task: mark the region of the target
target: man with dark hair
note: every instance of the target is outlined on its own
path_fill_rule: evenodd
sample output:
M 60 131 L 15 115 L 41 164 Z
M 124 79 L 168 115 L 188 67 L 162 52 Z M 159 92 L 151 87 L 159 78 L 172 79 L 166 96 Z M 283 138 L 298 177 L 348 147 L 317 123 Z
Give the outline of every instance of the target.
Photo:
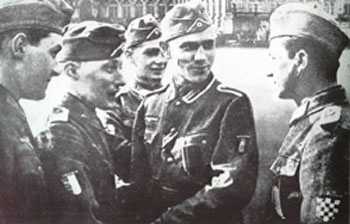
M 69 21 L 72 14 L 72 9 L 64 0 L 40 0 L 1 0 L 0 5 L 0 105 L 0 213 L 0 223 L 22 224 L 33 223 L 47 223 L 45 215 L 47 195 L 47 191 L 38 150 L 34 140 L 24 112 L 19 103 L 19 99 L 25 99 L 38 100 L 44 98 L 47 86 L 52 76 L 57 75 L 55 70 L 56 63 L 54 59 L 56 54 L 60 49 L 59 45 L 61 30 Z
M 216 29 L 211 22 L 204 6 L 197 1 L 174 6 L 166 15 L 161 23 L 162 37 L 169 45 L 170 60 L 174 61 L 175 66 L 170 84 L 148 95 L 140 106 L 136 116 L 133 134 L 133 142 L 131 166 L 131 188 L 140 193 L 139 200 L 142 196 L 146 196 L 144 204 L 140 203 L 144 212 L 143 223 L 162 223 L 166 224 L 185 223 L 189 224 L 224 223 L 238 223 L 241 219 L 241 212 L 251 199 L 255 189 L 258 163 L 258 157 L 256 136 L 252 111 L 249 99 L 245 93 L 224 85 L 216 79 L 211 70 L 215 56 Z
M 67 92 L 59 105 L 55 107 L 49 117 L 47 129 L 40 135 L 43 151 L 42 155 L 49 188 L 51 222 L 59 224 L 87 223 L 92 224 L 115 223 L 116 213 L 116 188 L 114 174 L 115 170 L 103 127 L 96 114 L 95 108 L 108 109 L 115 107 L 115 95 L 124 83 L 123 77 L 119 72 L 121 63 L 118 57 L 122 54 L 121 46 L 124 42 L 124 27 L 116 24 L 101 23 L 93 21 L 86 21 L 76 24 L 72 24 L 66 30 L 63 37 L 62 49 L 57 56 L 57 60 L 62 63 L 67 85 Z
M 346 97 L 344 88 L 337 84 L 337 70 L 339 66 L 338 60 L 343 50 L 350 41 L 329 15 L 322 11 L 309 5 L 298 3 L 290 3 L 277 8 L 270 17 L 271 24 L 270 45 L 269 49 L 273 67 L 273 76 L 278 87 L 280 98 L 294 100 L 298 106 L 290 121 L 290 129 L 282 144 L 278 156 L 272 165 L 271 169 L 278 178 L 278 183 L 273 188 L 273 200 L 276 213 L 284 223 L 318 224 L 323 223 L 348 223 L 349 183 L 350 116 L 350 106 Z
M 129 24 L 125 34 L 126 42 L 124 48 L 125 50 L 124 55 L 128 66 L 126 70 L 124 66 L 124 72 L 133 77 L 131 81 L 116 97 L 116 101 L 118 105 L 114 110 L 109 112 L 109 118 L 106 125 L 112 125 L 110 142 L 112 147 L 115 151 L 114 155 L 118 172 L 121 179 L 127 181 L 129 176 L 130 146 L 125 142 L 121 141 L 123 136 L 126 138 L 127 142 L 131 143 L 131 132 L 133 123 L 137 109 L 145 96 L 152 91 L 159 89 L 162 85 L 162 79 L 167 63 L 164 46 L 160 41 L 161 33 L 158 22 L 152 15 L 148 15 L 135 19 Z

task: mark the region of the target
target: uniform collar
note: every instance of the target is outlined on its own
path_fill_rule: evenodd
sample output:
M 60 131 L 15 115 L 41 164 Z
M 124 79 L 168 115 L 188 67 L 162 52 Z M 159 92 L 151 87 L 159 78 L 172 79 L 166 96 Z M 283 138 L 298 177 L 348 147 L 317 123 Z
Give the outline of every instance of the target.
M 342 86 L 338 85 L 336 85 L 323 90 L 317 92 L 314 96 L 306 98 L 303 99 L 300 106 L 295 110 L 289 123 L 290 126 L 294 125 L 294 124 L 300 120 L 313 114 L 321 110 L 326 106 L 335 104 L 336 105 L 347 103 L 346 94 L 345 95 L 345 90 Z
M 91 125 L 98 129 L 103 129 L 103 127 L 100 121 L 97 116 L 95 108 L 91 103 L 89 103 L 82 99 L 70 93 L 67 93 L 64 98 L 63 101 L 62 106 L 66 107 L 74 117 L 80 120 L 84 121 L 84 123 Z
M 198 84 L 186 83 L 179 84 L 178 80 L 174 77 L 171 84 L 170 83 L 168 99 L 166 100 L 170 101 L 176 98 L 177 97 L 181 97 L 181 100 L 186 103 L 190 104 L 194 102 L 209 90 L 212 85 L 214 84 L 215 80 L 214 76 L 211 72 L 208 78 L 208 79 Z M 183 93 L 180 92 L 183 91 Z

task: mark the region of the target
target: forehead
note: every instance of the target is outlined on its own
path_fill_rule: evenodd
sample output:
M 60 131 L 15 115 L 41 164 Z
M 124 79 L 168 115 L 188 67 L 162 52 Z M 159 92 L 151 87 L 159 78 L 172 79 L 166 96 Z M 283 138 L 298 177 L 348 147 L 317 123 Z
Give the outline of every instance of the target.
M 186 42 L 200 42 L 204 40 L 215 40 L 217 36 L 216 30 L 214 26 L 212 26 L 203 31 L 198 33 L 194 33 L 180 37 L 170 41 L 169 43 L 170 45 L 174 44 L 175 45 L 179 45 Z
M 287 50 L 285 46 L 286 42 L 291 38 L 289 37 L 281 37 L 279 38 L 274 38 L 270 41 L 269 48 L 269 53 L 273 55 L 285 53 L 287 52 Z
M 92 67 L 96 68 L 101 67 L 108 64 L 113 64 L 118 63 L 118 58 L 115 58 L 111 59 L 105 59 L 99 60 L 85 61 L 80 64 L 83 66 L 88 67 Z
M 154 40 L 144 42 L 136 47 L 135 50 L 143 50 L 151 48 L 160 48 L 160 40 L 158 39 Z

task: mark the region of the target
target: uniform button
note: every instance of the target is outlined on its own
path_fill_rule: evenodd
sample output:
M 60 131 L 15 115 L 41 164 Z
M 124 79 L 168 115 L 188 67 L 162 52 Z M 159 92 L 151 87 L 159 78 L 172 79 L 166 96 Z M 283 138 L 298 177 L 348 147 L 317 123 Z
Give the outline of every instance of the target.
M 178 106 L 182 103 L 180 101 L 176 101 L 175 104 L 177 106 Z
M 170 131 L 171 133 L 172 131 L 172 133 L 176 131 L 176 129 L 175 128 L 171 128 Z
M 204 139 L 200 142 L 203 144 L 207 144 L 207 140 Z
M 169 163 L 170 163 L 174 161 L 175 160 L 171 157 L 169 157 L 165 160 Z

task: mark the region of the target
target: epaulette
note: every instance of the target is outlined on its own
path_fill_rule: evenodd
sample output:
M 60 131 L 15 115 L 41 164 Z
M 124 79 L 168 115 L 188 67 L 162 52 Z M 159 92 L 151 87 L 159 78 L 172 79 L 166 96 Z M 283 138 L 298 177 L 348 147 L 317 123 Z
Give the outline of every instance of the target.
M 216 89 L 220 92 L 232 94 L 236 96 L 241 97 L 245 94 L 244 93 L 238 90 L 228 86 L 221 84 L 219 84 Z
M 322 113 L 320 117 L 320 123 L 321 127 L 327 130 L 334 128 L 336 124 L 340 121 L 342 112 L 342 107 L 340 106 L 328 106 L 330 107 L 326 107 L 322 112 Z
M 152 91 L 146 94 L 145 97 L 147 97 L 160 93 L 164 92 L 169 86 L 169 84 L 166 85 L 158 89 Z
M 67 122 L 69 119 L 69 110 L 67 108 L 63 107 L 57 107 L 53 108 L 52 112 L 49 117 L 48 120 L 49 123 L 54 122 L 60 121 L 63 122 Z

